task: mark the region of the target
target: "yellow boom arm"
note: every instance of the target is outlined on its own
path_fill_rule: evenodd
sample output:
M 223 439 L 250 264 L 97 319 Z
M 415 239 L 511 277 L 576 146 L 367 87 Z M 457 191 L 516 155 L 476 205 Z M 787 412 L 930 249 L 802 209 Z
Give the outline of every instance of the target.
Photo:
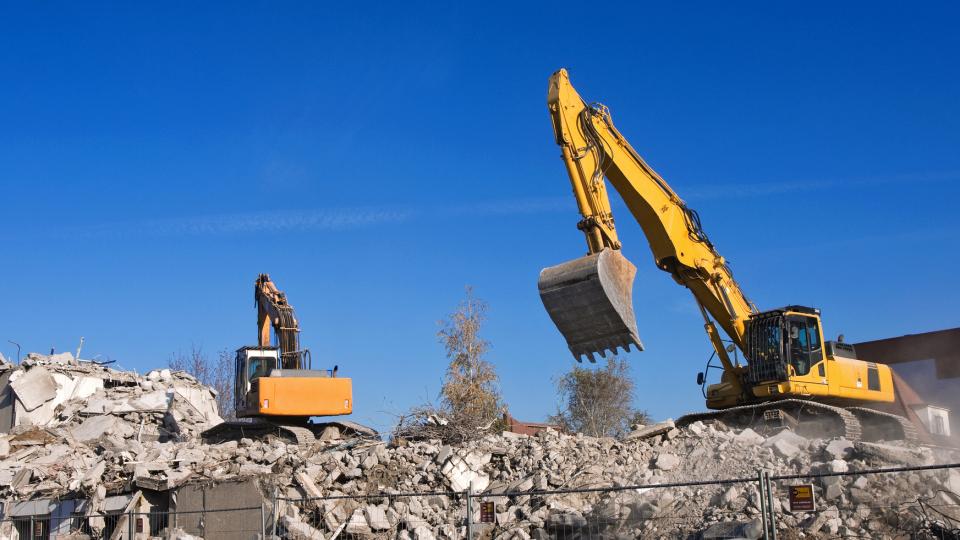
M 598 104 L 587 105 L 571 84 L 566 69 L 552 74 L 549 82 L 548 103 L 554 130 L 583 220 L 577 226 L 584 232 L 590 253 L 597 253 L 607 247 L 616 250 L 620 248 L 604 180 L 605 176 L 621 196 L 646 235 L 657 266 L 672 275 L 677 282 L 691 290 L 705 318 L 707 331 L 725 367 L 732 367 L 715 328 L 707 315 L 711 315 L 733 341 L 743 350 L 744 344 L 744 322 L 756 309 L 747 299 L 734 279 L 731 270 L 701 228 L 698 215 L 684 203 L 670 187 L 636 152 L 614 126 L 606 107 Z

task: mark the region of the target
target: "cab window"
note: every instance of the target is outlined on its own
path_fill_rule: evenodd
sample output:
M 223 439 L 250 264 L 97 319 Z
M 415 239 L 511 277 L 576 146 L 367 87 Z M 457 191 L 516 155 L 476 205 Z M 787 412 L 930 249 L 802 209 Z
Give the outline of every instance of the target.
M 807 323 L 808 340 L 811 357 L 811 361 L 815 363 L 820 360 L 820 355 L 821 345 L 819 332 L 815 320 L 811 319 Z
M 275 367 L 275 359 L 271 357 L 256 356 L 250 358 L 248 364 L 248 380 L 252 381 L 254 379 L 263 376 L 267 376 L 271 370 Z
M 788 318 L 788 334 L 790 342 L 790 363 L 797 375 L 807 375 L 813 365 L 822 359 L 821 345 L 816 320 L 810 317 L 795 316 Z

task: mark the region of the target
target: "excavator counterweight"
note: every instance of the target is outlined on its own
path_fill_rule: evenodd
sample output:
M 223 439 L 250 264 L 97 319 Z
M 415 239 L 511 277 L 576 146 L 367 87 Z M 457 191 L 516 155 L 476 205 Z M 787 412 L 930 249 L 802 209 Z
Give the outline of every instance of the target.
M 538 286 L 541 299 L 549 315 L 566 340 L 572 354 L 580 361 L 583 356 L 587 356 L 591 362 L 595 361 L 594 352 L 606 357 L 606 351 L 616 354 L 620 347 L 629 352 L 631 344 L 639 350 L 644 349 L 638 335 L 632 300 L 632 288 L 637 268 L 621 254 L 619 250 L 605 249 L 599 252 L 541 270 Z

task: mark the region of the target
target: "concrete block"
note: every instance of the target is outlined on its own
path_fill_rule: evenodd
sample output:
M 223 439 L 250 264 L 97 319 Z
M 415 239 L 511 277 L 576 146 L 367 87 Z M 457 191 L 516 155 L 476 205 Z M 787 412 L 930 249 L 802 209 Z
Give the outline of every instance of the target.
M 675 424 L 672 419 L 668 419 L 667 421 L 653 425 L 640 428 L 626 435 L 625 440 L 640 440 L 659 435 L 664 434 L 675 428 Z
M 852 454 L 854 447 L 853 443 L 843 438 L 839 438 L 830 441 L 825 447 L 824 452 L 828 457 L 828 459 L 847 459 Z
M 667 453 L 663 453 L 657 457 L 654 464 L 657 469 L 668 471 L 674 469 L 680 462 L 680 458 L 673 454 Z
M 790 442 L 784 439 L 774 441 L 772 447 L 775 453 L 781 457 L 786 459 L 790 459 L 800 452 L 800 448 L 799 448 Z
M 58 388 L 56 381 L 48 370 L 41 366 L 35 366 L 10 382 L 11 387 L 26 411 L 30 412 L 56 397 Z
M 391 527 L 385 511 L 381 506 L 369 505 L 364 510 L 364 516 L 369 527 L 374 531 L 381 531 L 390 529 Z
M 734 441 L 735 441 L 743 445 L 761 445 L 765 440 L 763 437 L 750 428 L 746 428 L 734 437 Z

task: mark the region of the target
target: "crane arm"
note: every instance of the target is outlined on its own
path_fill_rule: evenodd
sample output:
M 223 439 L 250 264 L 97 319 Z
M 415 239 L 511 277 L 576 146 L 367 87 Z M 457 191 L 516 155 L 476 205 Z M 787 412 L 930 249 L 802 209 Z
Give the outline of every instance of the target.
M 585 234 L 590 253 L 597 253 L 606 248 L 617 250 L 620 246 L 604 181 L 605 176 L 620 195 L 646 235 L 657 266 L 672 275 L 675 281 L 691 290 L 706 320 L 708 332 L 722 359 L 726 356 L 719 338 L 707 314 L 713 318 L 742 350 L 744 346 L 744 322 L 756 309 L 747 299 L 732 275 L 731 270 L 701 228 L 698 216 L 638 154 L 614 126 L 607 108 L 598 104 L 587 105 L 571 84 L 566 70 L 561 70 L 551 76 L 548 94 L 548 103 L 554 130 L 583 220 L 577 225 Z
M 299 349 L 299 337 L 300 329 L 293 308 L 287 301 L 285 293 L 281 292 L 270 279 L 269 274 L 259 274 L 255 284 L 255 300 L 258 310 L 258 343 L 260 347 L 269 347 L 271 342 L 270 333 L 272 327 L 280 351 L 282 368 L 287 369 L 300 369 L 304 367 L 303 356 L 304 352 Z

